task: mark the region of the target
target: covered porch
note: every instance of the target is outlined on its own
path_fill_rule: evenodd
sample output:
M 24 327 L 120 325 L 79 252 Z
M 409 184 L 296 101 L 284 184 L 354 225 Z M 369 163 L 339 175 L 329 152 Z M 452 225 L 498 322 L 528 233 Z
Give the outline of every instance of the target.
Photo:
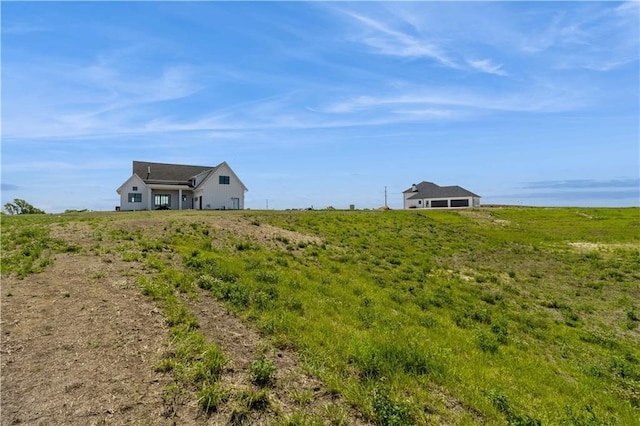
M 148 204 L 147 209 L 152 210 L 166 209 L 177 210 L 198 208 L 194 205 L 193 188 L 187 185 L 149 184 L 147 189 L 148 191 Z

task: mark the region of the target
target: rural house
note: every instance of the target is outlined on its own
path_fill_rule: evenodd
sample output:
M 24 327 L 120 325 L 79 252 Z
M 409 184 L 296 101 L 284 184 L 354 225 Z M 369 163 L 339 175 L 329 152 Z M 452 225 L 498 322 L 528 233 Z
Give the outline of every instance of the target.
M 446 186 L 442 187 L 430 182 L 423 181 L 422 183 L 411 185 L 413 186 L 403 192 L 404 205 L 404 209 L 409 209 L 418 208 L 422 209 L 439 208 L 460 208 L 479 207 L 480 203 L 480 196 L 469 191 L 459 186 Z
M 120 210 L 195 209 L 244 209 L 244 193 L 248 190 L 225 161 L 217 166 L 205 166 L 183 165 L 133 161 L 132 174 L 116 191 L 120 196 Z

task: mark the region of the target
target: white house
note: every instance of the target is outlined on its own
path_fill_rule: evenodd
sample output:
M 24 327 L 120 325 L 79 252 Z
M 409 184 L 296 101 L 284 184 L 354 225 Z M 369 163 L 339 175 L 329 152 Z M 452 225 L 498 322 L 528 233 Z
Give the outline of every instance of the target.
M 412 187 L 403 192 L 404 205 L 404 209 L 412 209 L 416 208 L 423 209 L 446 208 L 462 208 L 479 207 L 480 203 L 480 196 L 473 193 L 459 186 L 446 186 L 442 187 L 430 182 L 424 181 L 418 184 L 413 184 Z
M 187 209 L 244 209 L 244 194 L 248 190 L 225 161 L 217 166 L 204 166 L 182 165 L 133 161 L 132 174 L 116 191 L 120 196 L 120 210 L 145 210 L 168 209 L 178 210 Z

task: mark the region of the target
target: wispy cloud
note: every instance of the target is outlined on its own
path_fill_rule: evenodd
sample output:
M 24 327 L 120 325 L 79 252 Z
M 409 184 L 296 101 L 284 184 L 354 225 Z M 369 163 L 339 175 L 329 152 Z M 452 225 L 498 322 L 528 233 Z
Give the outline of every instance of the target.
M 125 55 L 99 55 L 95 61 L 87 65 L 53 60 L 25 63 L 5 62 L 4 81 L 5 93 L 14 101 L 4 105 L 3 135 L 4 139 L 51 137 L 68 137 L 92 135 L 103 133 L 116 134 L 122 132 L 127 133 L 133 128 L 143 129 L 145 124 L 158 112 L 152 107 L 156 104 L 183 99 L 197 93 L 201 87 L 199 80 L 204 71 L 188 64 L 164 64 L 155 69 L 128 69 L 126 64 L 130 62 L 134 50 Z M 20 70 L 19 74 L 13 70 Z
M 639 33 L 638 18 L 640 4 L 636 1 L 629 1 L 620 5 L 603 3 L 591 4 L 587 3 L 581 6 L 553 13 L 547 21 L 546 26 L 539 26 L 536 30 L 521 36 L 520 47 L 525 54 L 544 55 L 550 63 L 555 63 L 555 67 L 561 69 L 573 69 L 580 68 L 598 71 L 610 71 L 638 60 Z
M 539 181 L 531 182 L 524 184 L 523 188 L 536 189 L 584 189 L 607 188 L 633 188 L 640 189 L 640 179 L 636 178 L 626 178 L 624 179 L 598 180 L 592 179 L 555 180 Z
M 516 194 L 501 196 L 501 198 L 507 198 L 512 199 L 516 198 L 523 199 L 541 199 L 572 202 L 577 201 L 584 201 L 584 205 L 593 205 L 594 201 L 619 200 L 631 200 L 632 205 L 638 205 L 640 193 L 640 191 L 628 189 L 629 190 L 621 190 L 599 191 L 594 190 L 578 191 L 557 191 L 535 192 L 527 192 L 520 194 Z
M 433 59 L 442 64 L 448 67 L 457 68 L 458 66 L 444 54 L 439 46 L 434 41 L 428 40 L 425 36 L 413 35 L 392 28 L 387 24 L 381 21 L 350 11 L 343 12 L 364 25 L 369 31 L 362 35 L 359 41 L 371 47 L 380 54 L 394 56 L 413 58 L 419 58 L 424 57 Z
M 375 18 L 371 16 L 345 9 L 341 10 L 344 15 L 353 19 L 359 26 L 360 31 L 352 30 L 351 40 L 370 47 L 376 54 L 412 59 L 426 58 L 434 60 L 438 64 L 458 71 L 471 70 L 504 77 L 508 75 L 503 68 L 503 64 L 496 64 L 492 59 L 470 59 L 478 56 L 475 49 L 452 40 L 450 34 L 428 31 L 429 24 L 421 21 L 421 17 L 412 14 L 401 6 L 397 6 L 392 9 L 387 9 Z
M 549 180 L 526 182 L 521 185 L 522 191 L 519 193 L 503 194 L 497 197 L 508 200 L 518 200 L 523 203 L 530 199 L 532 203 L 540 202 L 557 205 L 634 205 L 640 205 L 640 178 L 621 178 L 619 179 L 583 179 Z
M 415 87 L 406 90 L 404 94 L 400 94 L 373 96 L 365 95 L 352 97 L 326 106 L 323 111 L 333 113 L 350 113 L 368 110 L 416 107 L 430 108 L 439 107 L 450 112 L 457 110 L 528 112 L 554 112 L 571 110 L 586 105 L 581 93 L 561 89 L 547 92 L 535 90 L 527 90 L 520 92 L 492 93 L 484 93 L 480 90 L 451 88 L 435 88 Z
M 32 173 L 44 171 L 49 172 L 53 170 L 59 172 L 105 170 L 110 170 L 122 166 L 121 162 L 112 160 L 94 161 L 84 161 L 80 163 L 72 160 L 66 161 L 61 160 L 57 161 L 37 160 L 33 161 L 13 162 L 9 164 L 3 164 L 3 172 L 28 172 Z M 18 186 L 7 184 L 17 190 Z M 4 183 L 2 189 L 5 190 Z
M 502 69 L 503 65 L 501 64 L 494 64 L 491 60 L 487 59 L 481 60 L 467 60 L 467 63 L 476 70 L 490 74 L 493 74 L 501 76 L 506 76 L 508 75 L 506 71 Z

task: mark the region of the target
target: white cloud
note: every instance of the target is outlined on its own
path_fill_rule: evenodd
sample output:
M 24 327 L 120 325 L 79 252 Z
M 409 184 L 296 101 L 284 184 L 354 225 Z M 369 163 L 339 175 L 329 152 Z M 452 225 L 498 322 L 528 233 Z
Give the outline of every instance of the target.
M 5 62 L 3 80 L 6 96 L 13 101 L 4 104 L 3 138 L 69 137 L 129 132 L 132 128 L 144 129 L 144 124 L 153 118 L 157 112 L 153 111 L 153 104 L 182 99 L 197 93 L 202 87 L 198 82 L 203 71 L 187 64 L 174 64 L 161 66 L 156 69 L 126 69 L 127 57 L 122 58 L 118 61 L 101 57 L 88 66 L 51 60 L 32 63 Z
M 528 35 L 522 35 L 520 39 L 521 52 L 536 56 L 540 62 L 544 59 L 548 68 L 565 69 L 585 69 L 601 71 L 611 71 L 638 60 L 639 37 L 638 16 L 639 2 L 627 2 L 614 6 L 606 3 L 586 4 L 577 3 L 576 6 L 554 14 L 547 24 L 537 24 L 537 28 L 530 30 Z
M 458 117 L 464 112 L 466 116 L 473 112 L 490 111 L 525 112 L 537 113 L 565 111 L 582 108 L 588 104 L 585 98 L 586 94 L 566 88 L 556 87 L 550 84 L 543 85 L 539 82 L 538 87 L 529 88 L 525 90 L 500 93 L 484 93 L 480 90 L 452 88 L 414 87 L 405 89 L 403 93 L 388 95 L 373 96 L 369 95 L 351 97 L 339 102 L 329 104 L 321 110 L 328 113 L 341 114 L 352 114 L 364 111 L 378 111 L 382 113 L 394 112 L 427 110 L 439 111 L 439 117 Z
M 373 48 L 379 53 L 384 55 L 414 58 L 419 58 L 423 57 L 430 58 L 435 60 L 443 65 L 454 68 L 459 66 L 445 55 L 437 44 L 433 41 L 426 40 L 426 37 L 414 36 L 392 28 L 385 23 L 363 15 L 352 12 L 346 11 L 344 13 L 361 23 L 369 30 L 368 34 L 361 36 L 359 41 Z
M 485 59 L 483 60 L 467 60 L 468 64 L 475 69 L 485 73 L 497 75 L 502 76 L 507 76 L 508 74 L 502 68 L 503 64 L 494 64 L 491 60 Z

